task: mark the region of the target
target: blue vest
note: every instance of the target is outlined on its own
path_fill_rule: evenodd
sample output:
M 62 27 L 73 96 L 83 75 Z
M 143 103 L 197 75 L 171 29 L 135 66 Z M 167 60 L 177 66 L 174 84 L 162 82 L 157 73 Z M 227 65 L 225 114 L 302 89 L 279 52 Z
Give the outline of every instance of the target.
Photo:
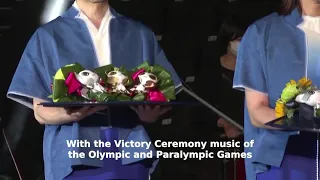
M 257 21 L 249 27 L 243 38 L 239 47 L 236 67 L 234 79 L 234 88 L 242 90 L 246 88 L 252 89 L 264 93 L 268 94 L 270 107 L 274 108 L 276 100 L 280 97 L 282 91 L 288 81 L 292 80 L 299 80 L 306 75 L 306 40 L 304 32 L 296 26 L 302 23 L 302 17 L 296 8 L 289 16 L 280 16 L 274 13 Z M 284 155 L 286 146 L 290 135 L 296 134 L 299 132 L 288 132 L 256 128 L 251 124 L 247 108 L 245 107 L 244 127 L 245 141 L 255 140 L 253 148 L 245 148 L 245 152 L 252 152 L 253 156 L 251 159 L 246 159 L 246 166 L 247 180 L 256 180 L 256 174 L 267 170 L 267 165 L 280 167 Z
M 30 40 L 25 50 L 12 80 L 7 96 L 12 99 L 29 107 L 32 107 L 32 98 L 37 98 L 51 101 L 48 97 L 51 93 L 50 85 L 53 77 L 57 70 L 63 66 L 77 62 L 89 70 L 98 67 L 98 62 L 89 32 L 83 20 L 75 17 L 80 13 L 76 10 L 72 6 L 64 15 L 38 28 Z M 122 16 L 111 9 L 111 12 L 114 17 L 110 23 L 111 59 L 113 64 L 118 67 L 123 66 L 129 69 L 134 68 L 147 60 L 151 65 L 158 64 L 167 69 L 172 75 L 176 86 L 181 85 L 179 78 L 171 65 L 167 60 L 164 53 L 158 44 L 152 31 L 143 25 L 139 23 Z M 45 174 L 46 180 L 61 180 L 72 172 L 72 166 L 77 165 L 85 165 L 99 167 L 103 166 L 102 160 L 96 159 L 91 159 L 87 157 L 82 159 L 70 159 L 68 156 L 68 151 L 73 150 L 86 153 L 96 149 L 92 147 L 88 148 L 67 148 L 66 140 L 87 140 L 92 141 L 100 139 L 100 127 L 93 126 L 87 127 L 82 127 L 78 122 L 66 125 L 46 125 L 43 144 L 44 152 Z M 150 140 L 144 128 L 139 124 L 139 120 L 136 114 L 132 112 L 115 111 L 111 111 L 113 122 L 121 122 L 119 126 L 114 127 L 119 129 L 119 139 L 127 141 L 136 141 L 145 142 Z M 106 121 L 106 116 L 93 115 L 79 122 L 102 121 Z M 150 150 L 142 148 L 123 148 L 119 151 L 132 152 L 149 152 Z M 121 159 L 123 164 L 134 163 L 143 159 L 130 157 Z

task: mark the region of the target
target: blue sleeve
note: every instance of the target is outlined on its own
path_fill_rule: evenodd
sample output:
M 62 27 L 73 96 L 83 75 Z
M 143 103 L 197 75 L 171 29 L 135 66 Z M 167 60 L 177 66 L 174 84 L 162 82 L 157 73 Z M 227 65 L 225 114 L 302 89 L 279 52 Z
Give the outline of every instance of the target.
M 157 64 L 161 66 L 170 72 L 175 85 L 176 90 L 176 94 L 178 94 L 182 89 L 182 83 L 180 78 L 173 67 L 171 63 L 168 61 L 164 52 L 157 41 L 155 36 L 153 35 L 154 40 L 155 52 L 155 57 L 154 64 Z
M 41 39 L 38 30 L 31 38 L 28 43 L 26 47 L 16 70 L 12 80 L 11 84 L 7 93 L 7 97 L 30 108 L 34 107 L 32 103 L 33 98 L 37 98 L 45 100 L 49 100 L 48 97 L 50 94 L 50 86 L 51 80 L 47 72 L 46 74 L 46 69 L 41 57 L 42 56 Z
M 259 35 L 258 31 L 257 26 L 253 24 L 248 29 L 242 39 L 237 53 L 237 57 L 236 66 L 233 83 L 233 88 L 240 90 L 250 89 L 264 93 L 267 93 L 266 75 L 265 71 L 266 65 L 266 61 L 263 55 L 263 51 L 262 44 L 264 40 L 263 36 Z

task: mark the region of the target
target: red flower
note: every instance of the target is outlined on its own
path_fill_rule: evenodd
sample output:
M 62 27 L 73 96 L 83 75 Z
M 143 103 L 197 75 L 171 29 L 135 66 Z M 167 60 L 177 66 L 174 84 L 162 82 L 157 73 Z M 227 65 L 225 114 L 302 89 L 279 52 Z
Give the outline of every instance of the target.
M 103 86 L 105 85 L 105 81 L 104 83 L 103 79 L 100 79 L 100 80 L 99 84 Z

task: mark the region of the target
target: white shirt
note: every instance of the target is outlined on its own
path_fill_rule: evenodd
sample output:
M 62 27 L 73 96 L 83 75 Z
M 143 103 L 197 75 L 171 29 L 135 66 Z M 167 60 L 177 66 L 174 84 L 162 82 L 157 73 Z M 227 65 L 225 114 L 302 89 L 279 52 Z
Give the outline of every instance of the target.
M 303 16 L 303 20 L 304 20 L 300 27 L 304 30 L 305 29 L 307 29 L 317 33 L 320 33 L 320 17 L 319 17 Z
M 99 65 L 102 66 L 108 65 L 112 63 L 111 59 L 110 40 L 110 35 L 109 28 L 110 22 L 113 17 L 111 13 L 109 7 L 103 19 L 99 28 L 98 30 L 96 27 L 91 21 L 79 8 L 76 0 L 73 5 L 73 7 L 77 9 L 79 11 L 79 15 L 76 17 L 81 19 L 85 22 L 87 26 L 92 39 Z

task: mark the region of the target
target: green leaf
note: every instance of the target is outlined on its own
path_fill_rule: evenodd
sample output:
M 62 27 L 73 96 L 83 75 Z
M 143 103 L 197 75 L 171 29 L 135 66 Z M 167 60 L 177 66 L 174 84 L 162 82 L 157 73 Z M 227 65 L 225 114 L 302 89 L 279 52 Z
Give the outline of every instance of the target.
M 161 92 L 163 93 L 167 100 L 175 100 L 176 98 L 175 87 L 173 86 Z
M 175 93 L 175 89 L 174 82 L 173 82 L 171 74 L 165 69 L 161 66 L 159 65 L 155 65 L 154 67 L 153 65 L 152 73 L 156 75 L 157 76 L 159 80 L 158 85 L 159 90 L 165 95 L 166 99 L 171 100 L 177 99 L 176 98 Z
M 65 80 L 65 79 L 68 75 L 69 73 L 73 72 L 78 73 L 84 70 L 85 70 L 80 64 L 76 63 L 74 64 L 70 64 L 63 67 L 58 70 L 53 78 L 53 79 L 60 80 Z
M 147 61 L 144 61 L 143 63 L 138 66 L 135 70 L 135 71 L 139 69 L 143 69 L 148 72 L 149 72 L 151 68 Z
M 113 101 L 117 100 L 117 98 L 118 94 L 116 93 L 105 93 L 97 92 L 99 93 L 94 93 L 91 91 L 88 92 L 88 97 L 93 100 L 95 100 L 99 102 Z
M 58 99 L 55 99 L 52 101 L 57 102 L 74 102 L 74 99 L 73 101 L 72 96 L 66 97 L 68 96 L 63 96 L 65 97 L 62 97 Z
M 118 94 L 116 93 L 110 93 L 108 97 L 108 100 L 106 101 L 116 101 L 117 99 Z
M 128 81 L 126 85 L 129 86 L 130 86 L 134 83 L 132 77 L 132 72 L 128 71 L 127 71 L 125 75 L 128 77 Z
M 94 99 L 96 95 L 96 93 L 91 92 L 93 91 L 88 91 L 87 95 L 89 99 Z
M 320 109 L 317 109 L 316 112 L 316 117 L 320 117 Z
M 72 96 L 73 103 L 74 102 L 83 102 L 88 101 L 88 100 L 81 96 Z
M 154 65 L 151 72 L 159 75 L 163 78 L 170 78 L 171 76 L 171 75 L 166 69 L 159 65 L 155 65 L 155 67 Z
M 54 77 L 53 78 L 53 79 L 60 80 L 65 80 L 66 77 L 63 73 L 61 69 L 59 69 L 56 73 Z
M 122 66 L 117 70 L 125 74 L 127 74 L 128 71 Z
M 134 72 L 140 69 L 145 69 L 146 71 L 151 73 L 155 75 L 158 79 L 157 88 L 163 93 L 167 100 L 172 100 L 176 99 L 175 92 L 175 88 L 173 80 L 171 75 L 166 69 L 159 65 L 150 66 L 147 61 L 145 61 L 135 69 L 132 71 Z M 145 96 L 140 94 L 138 94 L 132 99 L 135 100 L 141 101 L 141 99 L 145 100 Z
M 77 63 L 73 64 L 67 65 L 61 68 L 62 74 L 63 72 L 64 77 L 67 77 L 69 73 L 74 72 L 74 73 L 78 73 L 86 69 L 84 68 L 80 65 L 80 64 Z
M 103 93 L 99 92 L 101 93 L 96 93 L 96 95 L 94 99 L 99 102 L 103 102 L 107 100 L 108 100 L 109 95 L 107 93 Z
M 287 112 L 287 117 L 285 119 L 285 123 L 290 126 L 291 125 L 295 122 L 293 122 L 294 116 L 294 114 L 297 110 L 297 108 L 293 108 L 295 109 L 288 109 Z
M 286 121 L 284 121 L 288 124 L 287 125 L 291 126 L 290 125 L 294 124 L 293 119 L 294 118 L 286 118 Z
M 158 84 L 158 88 L 165 96 L 167 100 L 172 100 L 176 99 L 176 96 L 174 83 L 172 79 L 170 78 L 167 79 L 163 78 L 159 81 L 162 82 Z
M 175 87 L 173 83 L 169 83 L 165 85 L 164 85 L 161 87 L 159 87 L 159 90 L 163 93 L 167 100 L 175 100 L 176 98 Z
M 132 72 L 128 71 L 127 69 L 122 66 L 117 70 L 123 73 L 124 75 L 128 77 L 128 82 L 124 84 L 126 85 L 124 86 L 129 86 L 133 84 L 132 76 Z
M 117 100 L 122 101 L 130 101 L 131 99 L 131 97 L 124 94 L 120 94 L 117 98 Z
M 105 65 L 107 66 L 103 66 L 95 69 L 93 71 L 98 74 L 100 78 L 102 78 L 105 82 L 106 84 L 107 78 L 107 74 L 112 71 L 114 70 L 114 66 L 112 65 Z
M 140 93 L 136 95 L 131 99 L 134 101 L 143 101 L 147 98 L 146 97 L 144 94 Z
M 290 118 L 292 118 L 294 114 L 295 110 L 296 109 L 289 109 L 287 113 L 287 117 Z
M 65 81 L 63 80 L 54 80 L 52 85 L 53 89 L 52 96 L 53 100 L 59 99 L 65 96 L 67 96 L 68 91 L 68 87 L 65 85 Z

